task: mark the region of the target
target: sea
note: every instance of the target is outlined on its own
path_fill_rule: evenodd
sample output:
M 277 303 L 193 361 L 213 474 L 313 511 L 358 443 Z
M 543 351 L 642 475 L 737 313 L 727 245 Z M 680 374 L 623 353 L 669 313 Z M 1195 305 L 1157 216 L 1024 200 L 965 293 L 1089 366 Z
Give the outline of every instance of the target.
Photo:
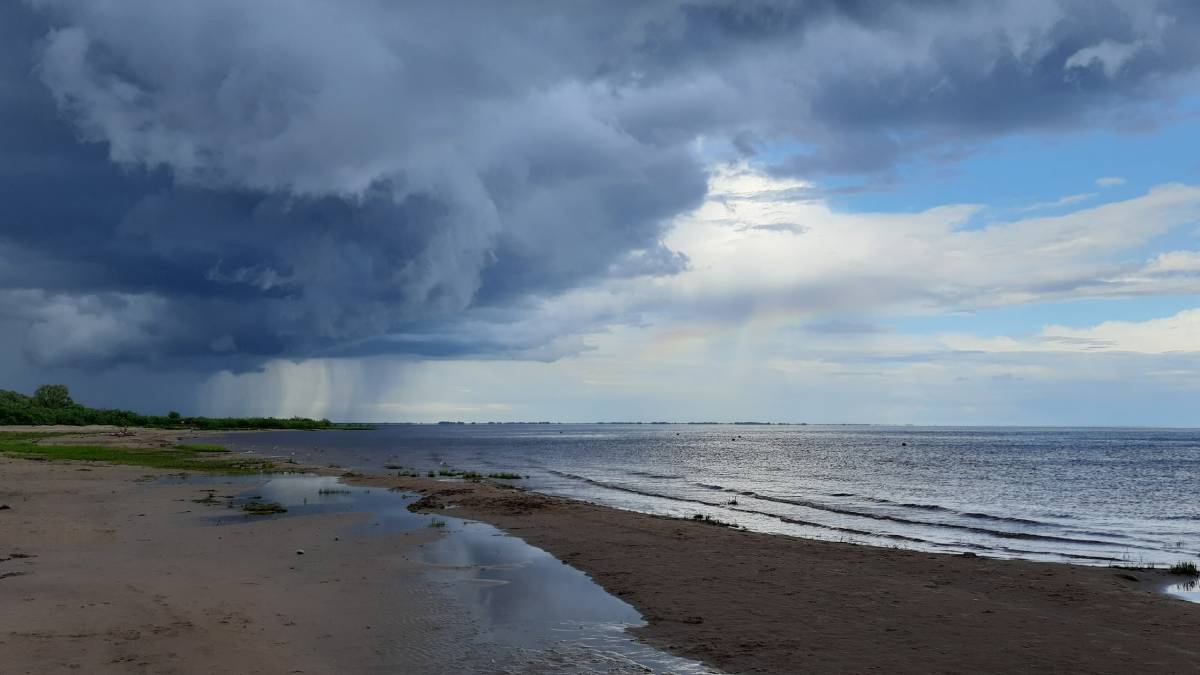
M 753 530 L 807 538 L 927 551 L 1096 565 L 1159 565 L 1200 558 L 1200 429 L 951 427 L 845 425 L 670 424 L 384 424 L 371 431 L 288 431 L 230 434 L 221 441 L 233 449 L 368 473 L 463 471 L 519 474 L 524 478 L 509 481 L 532 490 L 642 512 L 689 518 L 699 515 Z

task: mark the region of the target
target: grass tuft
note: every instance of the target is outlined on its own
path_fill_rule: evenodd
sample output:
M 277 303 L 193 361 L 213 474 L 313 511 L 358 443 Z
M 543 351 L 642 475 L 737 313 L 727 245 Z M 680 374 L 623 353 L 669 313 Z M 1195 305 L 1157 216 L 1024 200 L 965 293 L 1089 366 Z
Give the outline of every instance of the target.
M 277 502 L 250 501 L 242 505 L 242 511 L 250 515 L 267 515 L 284 513 L 288 510 Z
M 493 472 L 486 475 L 475 471 L 467 471 L 444 468 L 438 470 L 437 475 L 443 477 L 453 477 L 462 479 L 473 482 L 480 482 L 485 478 L 509 480 L 518 480 L 523 478 L 523 475 L 513 472 Z M 428 475 L 433 478 L 434 474 L 431 470 Z
M 1191 561 L 1177 562 L 1167 570 L 1172 574 L 1196 577 L 1196 576 L 1200 576 L 1200 570 L 1195 562 Z
M 740 529 L 740 526 L 736 524 L 720 520 L 704 514 L 696 513 L 690 519 L 696 522 L 735 529 Z

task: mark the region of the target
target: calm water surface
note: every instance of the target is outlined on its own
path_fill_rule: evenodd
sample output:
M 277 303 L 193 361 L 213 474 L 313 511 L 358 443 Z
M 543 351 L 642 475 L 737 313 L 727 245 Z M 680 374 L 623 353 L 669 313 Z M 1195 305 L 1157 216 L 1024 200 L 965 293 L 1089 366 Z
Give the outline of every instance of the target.
M 1152 429 L 983 428 L 840 426 L 675 425 L 385 425 L 374 431 L 274 432 L 230 435 L 223 441 L 231 447 L 368 472 L 385 472 L 385 465 L 401 465 L 425 472 L 447 467 L 484 472 L 514 471 L 528 477 L 520 483 L 534 490 L 640 511 L 679 516 L 702 513 L 760 531 L 886 546 L 1089 564 L 1172 562 L 1200 558 L 1200 430 Z

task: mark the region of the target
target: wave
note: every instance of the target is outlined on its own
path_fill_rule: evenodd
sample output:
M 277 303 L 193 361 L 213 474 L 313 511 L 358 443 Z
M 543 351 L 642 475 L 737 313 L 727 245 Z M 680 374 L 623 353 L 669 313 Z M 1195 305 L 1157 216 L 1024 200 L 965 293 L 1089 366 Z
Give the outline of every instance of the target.
M 832 505 L 805 499 L 777 497 L 706 483 L 693 483 L 699 487 L 734 493 L 762 500 L 799 506 L 843 515 L 895 522 L 910 525 L 952 529 L 1008 539 L 1023 539 L 1089 545 L 1098 545 L 1151 550 L 1158 550 L 1158 546 L 1144 546 L 1132 543 L 1133 537 L 1120 533 L 1079 530 L 1068 530 L 1090 538 L 1084 538 L 1000 529 L 938 521 L 932 521 L 890 514 L 877 513 Z M 1043 528 L 1061 528 L 1058 524 L 1012 516 L 999 516 L 985 513 L 960 511 L 939 505 L 895 501 L 884 498 L 856 495 L 852 493 L 837 493 L 841 496 L 851 496 L 872 502 L 925 511 L 945 513 L 953 516 L 1001 523 Z
M 682 479 L 683 475 L 669 474 L 659 474 L 650 472 L 638 471 L 628 471 L 629 474 L 648 478 L 672 480 Z
M 832 525 L 785 516 L 779 514 L 731 505 L 726 502 L 718 502 L 659 493 L 606 482 L 578 475 L 550 469 L 549 473 L 607 489 L 672 501 L 699 504 L 747 514 L 764 516 L 790 524 L 805 526 L 848 534 L 906 541 L 933 545 L 938 543 L 924 539 L 892 533 L 884 533 Z
M 858 495 L 853 493 L 836 493 L 829 496 L 848 497 L 855 497 L 876 503 L 892 505 L 904 508 L 933 512 L 946 513 L 962 517 L 1006 523 L 1011 523 L 1039 527 L 1058 527 L 1055 523 L 1013 516 L 1002 516 L 979 512 L 961 511 L 940 505 L 914 502 L 901 502 L 879 497 Z
M 696 483 L 698 487 L 770 502 L 799 506 L 819 511 L 915 526 L 967 532 L 1004 539 L 1038 541 L 1086 546 L 1100 546 L 1157 550 L 1151 547 L 1102 539 L 1067 537 L 1058 535 L 1014 531 L 951 523 L 929 521 L 887 514 L 874 513 L 832 506 L 804 499 L 776 497 L 714 484 Z M 907 541 L 935 546 L 940 544 L 923 538 L 889 532 L 874 531 L 795 518 L 767 511 L 757 510 L 721 502 L 669 494 L 594 479 L 551 469 L 552 474 L 608 489 L 679 502 L 700 504 L 745 513 L 765 516 L 787 523 L 856 535 Z

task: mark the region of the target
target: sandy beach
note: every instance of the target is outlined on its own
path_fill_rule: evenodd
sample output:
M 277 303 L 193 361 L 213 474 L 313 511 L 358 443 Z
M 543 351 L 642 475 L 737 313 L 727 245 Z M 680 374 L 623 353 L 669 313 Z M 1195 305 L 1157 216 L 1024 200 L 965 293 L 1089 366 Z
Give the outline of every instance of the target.
M 135 467 L 89 465 L 0 458 L 0 519 L 0 650 L 4 673 L 278 673 L 439 672 L 442 664 L 459 662 L 469 629 L 466 619 L 446 607 L 438 594 L 427 585 L 404 583 L 418 576 L 421 567 L 405 554 L 436 535 L 432 530 L 387 536 L 347 538 L 347 526 L 362 516 L 338 515 L 248 522 L 234 526 L 213 527 L 200 520 L 211 508 L 192 502 L 199 496 L 194 485 L 167 485 L 148 481 L 164 473 Z M 396 635 L 405 636 L 399 649 Z
M 920 553 L 744 532 L 710 524 L 651 516 L 484 483 L 347 475 L 350 484 L 424 492 L 416 508 L 493 524 L 586 573 L 641 613 L 649 623 L 634 632 L 647 643 L 732 673 L 987 672 L 1176 673 L 1200 671 L 1200 606 L 1158 592 L 1169 579 L 1162 573 Z M 195 503 L 197 485 L 156 481 L 167 473 L 135 467 L 1 458 L 0 563 L 0 600 L 20 611 L 0 613 L 0 646 L 9 672 L 453 672 L 472 662 L 464 651 L 477 627 L 432 587 L 416 582 L 423 569 L 409 554 L 444 534 L 434 529 L 379 535 L 347 535 L 347 526 L 363 516 L 351 514 L 304 515 L 213 528 L 202 520 L 212 508 Z M 137 442 L 153 445 L 164 440 L 151 431 Z

